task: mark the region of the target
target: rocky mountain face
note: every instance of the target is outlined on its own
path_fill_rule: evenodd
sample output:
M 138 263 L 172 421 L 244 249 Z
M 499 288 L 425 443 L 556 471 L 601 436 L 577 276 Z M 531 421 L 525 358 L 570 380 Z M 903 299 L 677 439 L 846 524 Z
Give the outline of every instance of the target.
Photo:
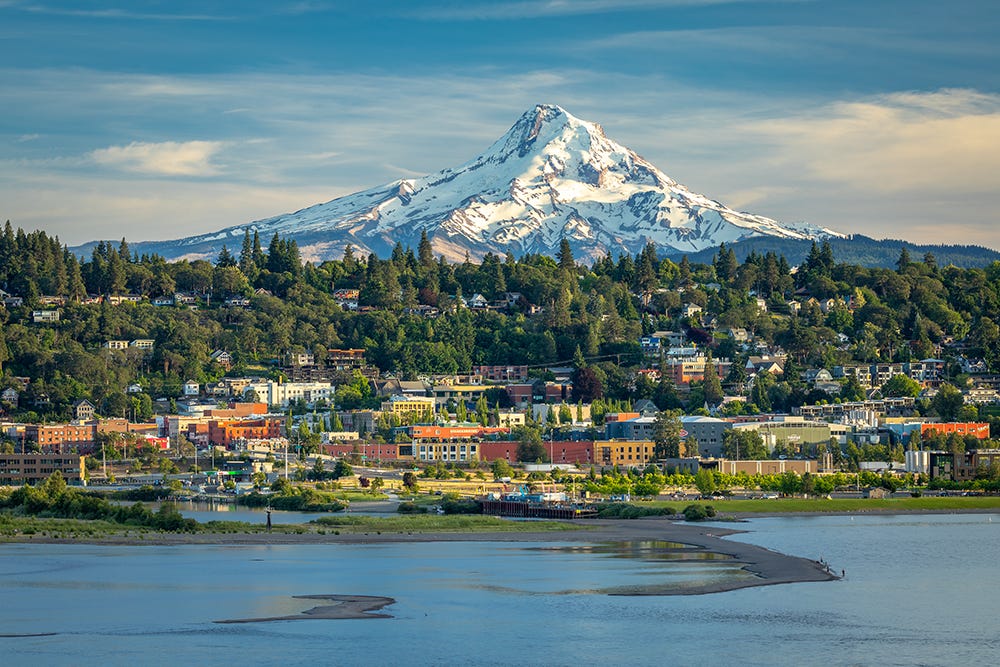
M 339 257 L 347 246 L 385 256 L 397 242 L 414 247 L 425 230 L 436 252 L 451 260 L 478 259 L 489 252 L 519 256 L 526 253 L 555 254 L 563 237 L 568 240 L 578 260 L 596 259 L 606 253 L 637 252 L 652 241 L 666 254 L 690 253 L 759 236 L 806 240 L 842 235 L 815 226 L 782 224 L 765 217 L 739 212 L 685 188 L 634 152 L 609 139 L 599 125 L 576 118 L 556 105 L 539 105 L 523 114 L 511 129 L 484 152 L 465 164 L 420 178 L 400 180 L 297 211 L 208 234 L 171 241 L 134 244 L 137 251 L 158 253 L 169 259 L 181 257 L 214 257 L 224 244 L 238 250 L 245 229 L 256 229 L 265 245 L 274 233 L 296 239 L 304 259 L 318 260 Z

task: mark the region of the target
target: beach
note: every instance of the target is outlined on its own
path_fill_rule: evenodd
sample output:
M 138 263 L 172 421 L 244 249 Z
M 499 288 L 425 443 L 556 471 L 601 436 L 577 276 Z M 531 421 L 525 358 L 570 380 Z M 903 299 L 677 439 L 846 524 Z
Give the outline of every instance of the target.
M 237 546 L 331 544 L 375 544 L 441 542 L 589 543 L 594 544 L 641 542 L 671 542 L 686 545 L 688 549 L 728 557 L 754 576 L 741 579 L 679 588 L 649 588 L 632 591 L 627 595 L 692 595 L 714 593 L 742 588 L 790 583 L 830 581 L 838 578 L 817 560 L 786 554 L 723 538 L 743 531 L 714 524 L 687 523 L 673 519 L 657 517 L 632 520 L 602 519 L 573 522 L 570 529 L 560 531 L 516 532 L 377 532 L 336 534 L 332 531 L 296 533 L 279 532 L 237 533 L 148 533 L 133 536 L 117 535 L 85 540 L 47 537 L 20 538 L 15 541 L 39 543 L 90 543 L 94 544 L 179 546 L 191 544 Z M 342 610 L 325 610 L 338 618 Z

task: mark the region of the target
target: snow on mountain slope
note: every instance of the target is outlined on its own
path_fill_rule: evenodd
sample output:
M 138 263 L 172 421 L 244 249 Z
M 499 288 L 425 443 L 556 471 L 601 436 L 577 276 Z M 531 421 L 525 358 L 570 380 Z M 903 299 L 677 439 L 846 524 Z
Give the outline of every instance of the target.
M 480 258 L 487 253 L 555 253 L 562 238 L 568 239 L 578 259 L 596 258 L 607 252 L 636 252 L 651 241 L 667 252 L 691 252 L 760 235 L 797 239 L 821 238 L 840 234 L 809 225 L 783 225 L 769 218 L 738 212 L 683 187 L 635 153 L 607 138 L 599 125 L 576 118 L 557 106 L 539 105 L 522 115 L 512 128 L 484 152 L 465 164 L 416 179 L 400 180 L 287 214 L 208 234 L 170 242 L 140 244 L 142 250 L 170 257 L 212 255 L 225 243 L 237 249 L 245 228 L 256 229 L 265 245 L 274 233 L 296 238 L 304 258 L 317 260 L 341 256 L 345 245 L 383 255 L 398 242 L 415 247 L 425 230 L 436 251 L 450 259 Z

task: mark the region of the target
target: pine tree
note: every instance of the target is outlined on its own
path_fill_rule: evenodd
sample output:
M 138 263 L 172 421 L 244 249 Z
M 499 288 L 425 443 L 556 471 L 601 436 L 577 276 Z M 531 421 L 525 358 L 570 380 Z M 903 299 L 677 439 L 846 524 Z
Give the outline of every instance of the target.
M 434 264 L 433 248 L 427 234 L 426 229 L 422 229 L 420 240 L 418 246 L 418 259 L 419 263 L 423 268 L 428 269 L 432 268 Z
M 678 282 L 679 286 L 684 287 L 689 286 L 692 282 L 692 276 L 690 263 L 687 255 L 684 255 L 680 263 L 679 268 Z
M 724 397 L 724 393 L 718 375 L 715 365 L 710 352 L 706 356 L 704 375 L 703 389 L 706 403 L 713 406 L 718 405 Z
M 225 244 L 224 244 L 216 260 L 216 266 L 223 268 L 226 268 L 236 266 L 236 261 Z
M 907 268 L 912 264 L 911 259 L 907 248 L 904 245 L 901 249 L 899 257 L 897 261 L 897 268 L 899 273 L 904 273 Z
M 561 271 L 571 274 L 576 271 L 576 265 L 571 246 L 568 240 L 565 237 L 561 239 L 557 257 L 558 264 Z

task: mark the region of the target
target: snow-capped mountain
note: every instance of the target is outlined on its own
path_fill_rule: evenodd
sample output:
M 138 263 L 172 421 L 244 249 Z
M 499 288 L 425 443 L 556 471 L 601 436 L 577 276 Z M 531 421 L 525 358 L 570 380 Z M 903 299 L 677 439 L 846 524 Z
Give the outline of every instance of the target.
M 457 261 L 468 255 L 477 260 L 488 252 L 555 254 L 563 237 L 569 240 L 577 259 L 596 258 L 607 252 L 637 252 L 652 240 L 667 254 L 695 251 L 756 236 L 769 236 L 793 239 L 815 239 L 842 235 L 813 225 L 784 225 L 765 217 L 738 212 L 683 187 L 634 152 L 607 138 L 598 124 L 576 118 L 556 105 L 539 105 L 523 114 L 510 130 L 484 152 L 465 164 L 420 178 L 400 180 L 287 214 L 208 234 L 174 241 L 137 244 L 140 252 L 156 252 L 168 258 L 201 256 L 214 257 L 224 244 L 237 252 L 246 228 L 256 229 L 265 245 L 274 233 L 297 239 L 303 258 L 315 260 L 339 257 L 348 244 L 361 252 L 369 251 L 385 256 L 398 241 L 415 248 L 425 230 L 436 253 Z

